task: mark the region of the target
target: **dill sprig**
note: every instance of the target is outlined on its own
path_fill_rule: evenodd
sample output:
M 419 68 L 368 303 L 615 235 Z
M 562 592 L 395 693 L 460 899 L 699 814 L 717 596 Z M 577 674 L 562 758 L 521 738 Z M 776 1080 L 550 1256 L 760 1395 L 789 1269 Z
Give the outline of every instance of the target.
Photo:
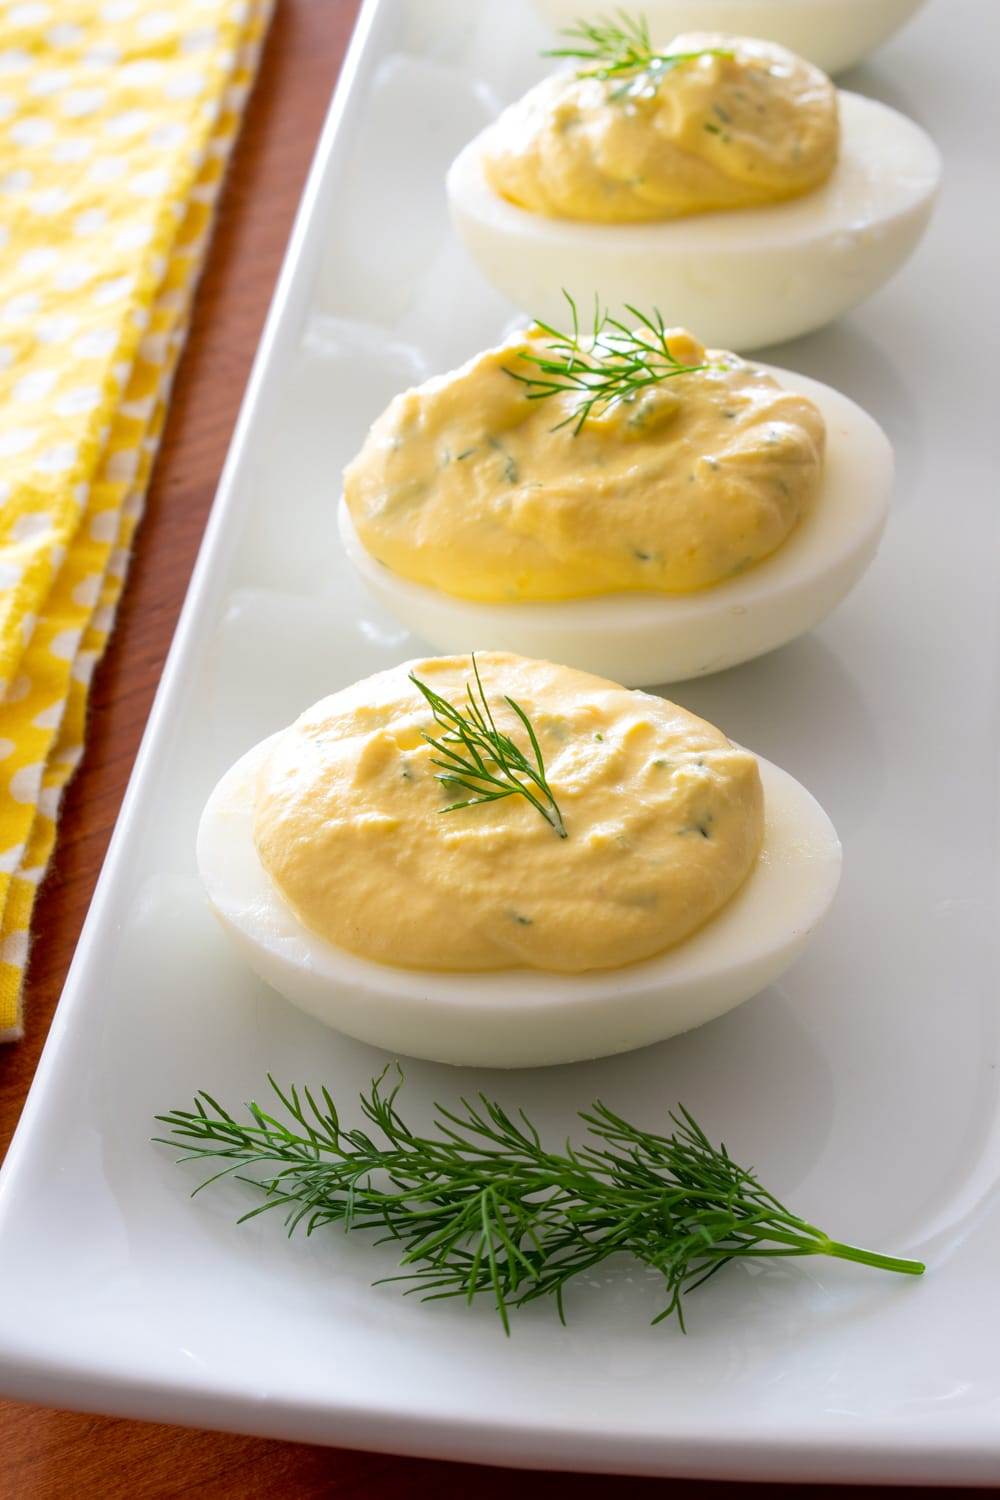
M 527 349 L 518 350 L 518 357 L 535 368 L 531 375 L 505 366 L 504 371 L 523 385 L 528 400 L 542 400 L 567 392 L 579 395 L 571 413 L 552 430 L 572 425 L 576 436 L 588 418 L 618 404 L 635 400 L 642 391 L 667 379 L 715 368 L 706 362 L 687 366 L 670 351 L 667 328 L 658 308 L 650 316 L 627 304 L 625 309 L 636 321 L 639 327 L 630 327 L 601 308 L 596 298 L 591 332 L 582 336 L 577 305 L 571 294 L 563 290 L 573 321 L 569 334 L 538 320 L 535 325 L 549 338 L 543 354 Z
M 705 48 L 681 52 L 658 52 L 653 45 L 645 17 L 631 17 L 621 8 L 614 17 L 603 17 L 594 22 L 577 21 L 575 25 L 560 31 L 570 45 L 545 51 L 542 55 L 557 58 L 572 58 L 591 65 L 577 69 L 577 78 L 597 78 L 603 80 L 622 80 L 621 86 L 611 91 L 611 98 L 649 97 L 655 94 L 664 78 L 681 65 L 704 56 L 732 57 L 731 49 Z
M 435 778 L 448 789 L 461 789 L 472 794 L 441 809 L 445 813 L 521 794 L 563 839 L 568 836 L 562 816 L 546 776 L 544 762 L 537 735 L 524 709 L 506 694 L 504 700 L 525 727 L 533 757 L 533 762 L 508 735 L 498 729 L 483 687 L 475 654 L 471 654 L 475 685 L 466 683 L 466 703 L 461 708 L 440 695 L 411 672 L 410 681 L 419 689 L 444 733 L 436 737 L 423 731 L 423 737 L 436 753 L 431 762 L 442 770 Z
M 403 1281 L 427 1300 L 489 1295 L 508 1333 L 510 1309 L 551 1295 L 564 1322 L 563 1292 L 568 1282 L 623 1251 L 662 1276 L 667 1299 L 654 1324 L 674 1315 L 684 1328 L 683 1298 L 733 1260 L 829 1255 L 894 1272 L 920 1275 L 923 1264 L 843 1244 L 787 1209 L 722 1147 L 714 1147 L 686 1109 L 670 1115 L 671 1133 L 664 1136 L 639 1129 L 599 1101 L 578 1115 L 590 1131 L 587 1143 L 550 1152 L 522 1110 L 514 1116 L 483 1094 L 450 1108 L 437 1104 L 433 1136 L 420 1135 L 407 1127 L 396 1104 L 403 1076 L 386 1086 L 386 1070 L 361 1097 L 364 1127 L 346 1128 L 326 1087 L 316 1097 L 308 1088 L 284 1090 L 267 1079 L 290 1124 L 251 1101 L 247 1121 L 238 1121 L 208 1093 L 198 1093 L 192 1110 L 173 1110 L 155 1118 L 171 1132 L 157 1141 L 184 1151 L 180 1160 L 225 1163 L 194 1191 L 232 1174 L 265 1196 L 238 1221 L 280 1208 L 289 1234 L 339 1223 L 347 1231 L 376 1231 L 379 1243 L 395 1240 L 401 1249 L 402 1274 L 381 1281 Z

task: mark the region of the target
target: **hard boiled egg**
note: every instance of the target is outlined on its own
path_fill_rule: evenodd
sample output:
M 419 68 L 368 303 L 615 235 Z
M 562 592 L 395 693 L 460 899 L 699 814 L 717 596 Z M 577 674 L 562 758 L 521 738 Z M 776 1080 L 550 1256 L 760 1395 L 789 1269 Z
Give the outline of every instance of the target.
M 376 560 L 360 541 L 343 498 L 338 511 L 340 534 L 347 555 L 374 595 L 414 633 L 441 651 L 459 651 L 473 644 L 556 660 L 633 686 L 675 682 L 728 668 L 785 644 L 821 621 L 859 580 L 875 554 L 885 524 L 892 487 L 893 448 L 878 424 L 850 399 L 820 382 L 787 370 L 755 365 L 775 378 L 783 389 L 809 397 L 826 423 L 826 448 L 818 497 L 787 538 L 770 556 L 725 581 L 687 593 L 628 592 L 542 602 L 479 602 L 409 579 Z
M 694 328 L 707 344 L 741 351 L 796 337 L 827 324 L 874 293 L 910 256 L 928 223 L 940 176 L 940 154 L 925 132 L 907 117 L 877 101 L 839 90 L 840 151 L 832 173 L 822 185 L 784 201 L 637 223 L 597 223 L 532 212 L 501 196 L 488 182 L 483 163 L 497 126 L 488 127 L 461 152 L 448 172 L 447 191 L 454 226 L 482 273 L 511 301 L 532 315 L 556 323 L 563 314 L 563 288 L 585 307 L 596 286 L 610 307 L 659 307 L 671 322 Z
M 398 711 L 406 666 L 325 700 L 291 728 L 251 749 L 226 773 L 208 799 L 198 831 L 197 864 L 211 904 L 251 969 L 293 1003 L 340 1031 L 395 1053 L 461 1065 L 527 1067 L 576 1061 L 638 1048 L 714 1019 L 774 981 L 798 956 L 831 904 L 840 877 L 840 848 L 834 829 L 811 795 L 787 773 L 732 746 L 717 731 L 661 700 L 546 664 L 488 655 L 480 660 L 487 689 L 537 678 L 566 689 L 566 713 L 531 711 L 568 832 L 564 840 L 520 797 L 443 812 L 441 789 L 426 773 L 432 751 L 411 733 L 423 709 L 415 693 L 415 719 Z M 309 892 L 311 919 L 338 869 L 332 845 L 350 823 L 354 850 L 373 849 L 371 863 L 359 856 L 350 870 L 352 911 L 343 930 L 349 942 L 391 952 L 396 933 L 376 929 L 379 912 L 427 957 L 436 913 L 446 962 L 461 954 L 466 925 L 510 944 L 508 967 L 493 951 L 488 970 L 404 966 L 372 960 L 308 927 L 272 874 L 275 827 L 318 839 Z M 600 932 L 600 942 L 626 947 L 658 920 L 647 884 L 666 877 L 674 894 L 661 910 L 679 932 L 698 920 L 698 900 L 710 899 L 715 912 L 674 945 L 637 963 L 548 973 L 546 933 L 566 939 L 560 901 L 576 902 L 571 918 L 584 921 L 581 947 Z M 681 903 L 686 861 L 711 857 L 710 835 L 729 836 L 736 865 L 720 886 L 719 868 Z M 326 806 L 311 824 L 294 801 L 310 778 L 326 792 L 334 780 L 345 797 L 333 822 Z M 676 806 L 701 806 L 702 787 L 715 785 L 715 815 L 707 830 L 688 829 Z M 409 664 L 435 685 L 458 680 L 459 662 L 433 660 Z M 398 808 L 404 795 L 423 800 L 420 825 L 401 834 L 389 808 Z M 672 777 L 661 816 L 649 815 L 651 777 Z M 673 736 L 673 766 L 650 754 L 661 731 Z M 278 797 L 279 823 L 272 817 L 261 832 L 261 797 Z M 469 894 L 450 899 L 445 878 L 465 873 Z M 566 865 L 568 885 L 553 885 L 547 872 Z M 520 913 L 526 905 L 537 912 L 538 927 Z M 583 734 L 592 722 L 604 723 L 604 733 Z M 584 868 L 593 871 L 585 890 L 577 877 Z M 555 963 L 577 963 L 575 951 Z
M 655 40 L 697 28 L 735 32 L 772 40 L 809 59 L 831 75 L 860 63 L 913 16 L 924 0 L 642 0 L 641 8 Z M 537 9 L 557 28 L 566 28 L 576 23 L 582 11 L 578 0 L 536 0 Z

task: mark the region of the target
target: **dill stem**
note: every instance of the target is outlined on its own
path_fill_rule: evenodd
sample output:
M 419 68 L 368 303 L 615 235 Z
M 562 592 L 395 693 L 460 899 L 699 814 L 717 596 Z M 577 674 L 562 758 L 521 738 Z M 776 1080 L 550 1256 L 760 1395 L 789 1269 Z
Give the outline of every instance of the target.
M 821 1230 L 803 1222 L 798 1233 L 767 1226 L 765 1232 L 768 1241 L 789 1246 L 792 1254 L 815 1254 L 842 1259 L 884 1270 L 913 1275 L 922 1275 L 926 1268 L 924 1263 L 913 1259 L 888 1255 L 833 1240 Z M 762 1252 L 748 1251 L 749 1255 L 758 1255 Z
M 924 1263 L 914 1259 L 897 1257 L 830 1240 L 824 1237 L 820 1253 L 892 1272 L 917 1276 L 924 1274 L 926 1268 Z

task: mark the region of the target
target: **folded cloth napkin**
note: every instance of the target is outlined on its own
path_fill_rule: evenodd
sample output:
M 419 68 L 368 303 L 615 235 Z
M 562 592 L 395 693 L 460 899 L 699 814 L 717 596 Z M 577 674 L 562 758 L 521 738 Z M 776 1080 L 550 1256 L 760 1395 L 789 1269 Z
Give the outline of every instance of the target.
M 0 10 L 0 1040 L 22 1035 L 21 998 L 34 896 L 52 851 L 60 796 L 82 754 L 88 685 L 113 623 L 219 189 L 253 76 L 272 0 L 15 0 Z

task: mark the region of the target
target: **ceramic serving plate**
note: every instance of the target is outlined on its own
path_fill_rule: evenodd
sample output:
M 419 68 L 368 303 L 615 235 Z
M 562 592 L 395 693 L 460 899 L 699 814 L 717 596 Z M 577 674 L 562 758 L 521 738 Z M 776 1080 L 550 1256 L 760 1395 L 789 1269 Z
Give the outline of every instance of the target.
M 825 930 L 786 980 L 727 1017 L 677 1041 L 605 1062 L 506 1075 L 408 1064 L 408 1110 L 426 1121 L 432 1099 L 481 1088 L 525 1109 L 558 1138 L 597 1094 L 655 1129 L 678 1099 L 799 1212 L 845 1239 L 927 1259 L 923 1282 L 820 1261 L 731 1267 L 688 1303 L 689 1332 L 649 1325 L 659 1288 L 625 1263 L 571 1292 L 565 1330 L 541 1303 L 517 1317 L 508 1341 L 488 1306 L 422 1305 L 370 1280 L 394 1267 L 393 1255 L 329 1231 L 288 1243 L 277 1216 L 234 1227 L 247 1191 L 232 1183 L 190 1201 L 197 1174 L 149 1143 L 154 1111 L 187 1104 L 199 1086 L 234 1104 L 260 1092 L 268 1069 L 284 1081 L 326 1082 L 347 1110 L 386 1056 L 322 1028 L 266 990 L 241 967 L 206 908 L 193 867 L 195 824 L 207 793 L 228 764 L 319 696 L 424 649 L 366 597 L 341 554 L 335 519 L 339 471 L 393 392 L 493 341 L 513 314 L 479 279 L 447 229 L 443 181 L 448 160 L 497 108 L 540 74 L 541 23 L 522 0 L 371 0 L 365 5 L 310 179 L 183 616 L 97 894 L 0 1187 L 0 1389 L 31 1401 L 299 1439 L 509 1464 L 766 1479 L 1000 1482 L 1000 1234 L 994 777 L 996 749 L 996 283 L 990 260 L 1000 227 L 991 182 L 1000 13 L 969 0 L 929 9 L 850 85 L 912 113 L 943 146 L 948 172 L 936 220 L 918 257 L 866 310 L 767 358 L 833 384 L 873 412 L 898 447 L 898 497 L 881 555 L 862 585 L 819 631 L 751 665 L 681 686 L 679 700 L 799 777 L 830 812 L 846 845 L 843 886 Z

